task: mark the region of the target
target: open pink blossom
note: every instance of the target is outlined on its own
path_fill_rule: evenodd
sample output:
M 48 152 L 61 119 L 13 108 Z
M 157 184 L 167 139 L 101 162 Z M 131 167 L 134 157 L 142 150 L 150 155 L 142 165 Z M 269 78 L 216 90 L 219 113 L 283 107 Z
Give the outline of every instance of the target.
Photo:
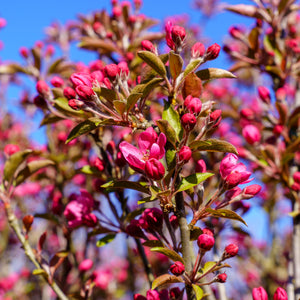
M 139 148 L 132 145 L 125 141 L 121 142 L 119 146 L 120 150 L 124 157 L 131 167 L 137 171 L 145 171 L 145 165 L 146 161 L 152 158 L 159 160 L 164 156 L 165 152 L 166 136 L 162 133 L 158 136 L 152 127 L 148 127 L 145 131 L 141 133 L 138 139 L 138 144 Z

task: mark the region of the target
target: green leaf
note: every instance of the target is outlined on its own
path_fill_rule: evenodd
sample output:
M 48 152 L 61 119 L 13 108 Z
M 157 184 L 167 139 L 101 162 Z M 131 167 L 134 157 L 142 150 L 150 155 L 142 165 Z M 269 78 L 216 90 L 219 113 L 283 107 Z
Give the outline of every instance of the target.
M 156 289 L 156 288 L 166 284 L 177 283 L 181 283 L 185 281 L 180 277 L 178 277 L 174 275 L 166 274 L 164 274 L 160 276 L 156 278 L 155 278 L 152 284 L 152 290 Z
M 196 300 L 201 300 L 203 296 L 203 290 L 198 285 L 194 284 L 192 285 L 196 295 Z
M 143 93 L 131 93 L 127 99 L 126 108 L 126 110 L 127 112 L 131 110 L 135 105 L 138 101 L 142 97 Z
M 27 149 L 23 151 L 19 151 L 11 155 L 5 163 L 4 168 L 4 175 L 3 179 L 7 181 L 10 181 L 12 178 L 15 172 L 21 163 L 25 161 L 28 156 L 32 153 L 33 153 L 33 150 Z
M 126 109 L 126 102 L 125 102 L 121 100 L 114 100 L 113 103 L 114 107 L 118 113 L 122 116 Z
M 259 46 L 259 32 L 258 27 L 257 29 L 256 27 L 252 29 L 249 34 L 248 38 L 250 46 L 253 51 L 257 51 L 257 50 Z
M 73 110 L 68 104 L 68 100 L 66 98 L 62 97 L 59 98 L 56 98 L 54 103 L 54 107 L 65 114 L 75 116 L 85 117 L 85 116 L 89 114 L 87 114 L 81 110 L 75 111 L 77 110 Z
M 179 76 L 182 70 L 183 64 L 183 60 L 179 54 L 176 54 L 172 49 L 169 54 L 169 66 L 171 75 L 174 80 Z
M 178 113 L 172 106 L 169 102 L 165 101 L 164 105 L 164 109 L 162 114 L 162 118 L 163 120 L 167 120 L 174 130 L 175 130 L 177 139 L 181 139 L 183 132 L 182 125 L 181 127 L 180 117 Z
M 166 155 L 167 169 L 169 170 L 173 170 L 171 169 L 175 168 L 176 164 L 176 151 L 174 150 L 167 150 Z
M 193 226 L 190 230 L 190 240 L 193 241 L 198 239 L 199 235 L 203 233 L 202 229 L 196 226 Z
M 102 177 L 103 172 L 100 172 L 98 168 L 93 166 L 87 165 L 86 165 L 81 168 L 76 170 L 76 172 L 84 173 L 84 174 L 97 176 L 100 177 L 100 176 Z
M 182 179 L 177 190 L 176 189 L 176 193 L 187 190 L 195 186 L 204 181 L 208 178 L 214 175 L 213 173 L 196 173 Z
M 152 199 L 152 197 L 150 196 L 146 197 L 145 197 L 140 200 L 137 201 L 138 206 L 139 205 L 142 204 L 156 200 L 156 198 Z
M 132 220 L 136 217 L 142 214 L 146 208 L 144 207 L 140 208 L 139 208 L 132 211 L 126 216 L 125 220 L 126 222 L 130 222 Z
M 222 69 L 214 68 L 209 68 L 201 70 L 200 70 L 195 73 L 201 80 L 208 80 L 222 78 L 236 78 L 236 76 L 230 72 L 226 70 Z
M 50 113 L 46 115 L 45 116 L 43 119 L 40 124 L 40 127 L 46 125 L 55 123 L 59 121 L 63 120 L 63 119 L 51 113 Z
M 242 217 L 241 217 L 236 213 L 233 211 L 226 209 L 217 209 L 217 210 L 210 208 L 206 208 L 205 211 L 209 213 L 210 213 L 211 216 L 223 218 L 240 221 L 241 222 L 247 226 L 248 226 L 246 222 L 244 221 Z
M 236 149 L 232 144 L 228 142 L 223 140 L 213 139 L 206 139 L 208 140 L 198 141 L 194 141 L 188 146 L 193 150 L 203 151 L 214 152 L 224 152 L 233 153 L 238 155 L 238 153 Z
M 165 134 L 169 142 L 175 147 L 176 147 L 176 143 L 177 139 L 176 137 L 176 133 L 174 129 L 167 120 L 157 120 L 156 123 L 160 130 L 162 132 Z
M 41 269 L 36 269 L 32 271 L 32 274 L 35 275 L 44 275 L 42 276 L 46 275 L 47 277 L 47 274 L 45 270 Z
M 102 247 L 113 241 L 116 236 L 116 234 L 109 234 L 105 236 L 104 237 L 97 241 L 96 246 L 98 247 Z
M 153 53 L 148 51 L 140 51 L 137 53 L 140 58 L 144 61 L 155 71 L 164 78 L 166 75 L 166 71 L 165 66 L 161 59 Z
M 48 75 L 56 73 L 59 71 L 59 66 L 64 62 L 65 58 L 60 58 L 56 60 L 55 60 L 48 69 L 47 73 Z
M 54 215 L 50 213 L 42 213 L 40 214 L 36 213 L 38 214 L 34 214 L 34 218 L 39 218 L 47 220 L 56 223 L 54 224 L 58 224 L 60 223 L 57 217 Z
M 39 170 L 43 168 L 51 165 L 55 165 L 55 164 L 52 160 L 46 159 L 42 160 L 38 160 L 30 162 L 19 172 L 15 181 L 14 180 L 14 185 L 16 186 L 20 184 L 26 179 Z
M 182 257 L 176 252 L 172 250 L 162 247 L 155 247 L 150 249 L 152 250 L 150 251 L 157 252 L 163 254 L 168 257 L 175 262 L 175 261 L 179 261 L 183 263 L 184 265 L 184 261 Z
M 101 187 L 103 188 L 118 189 L 130 189 L 138 191 L 150 195 L 148 188 L 144 187 L 144 186 L 137 182 L 127 181 L 123 181 L 119 180 L 121 181 L 111 181 L 102 185 Z
M 208 261 L 208 263 L 207 261 L 201 269 L 201 273 L 203 274 L 207 273 L 210 269 L 211 271 L 209 272 L 213 271 L 212 267 L 213 269 L 216 265 L 217 267 L 217 262 L 213 261 Z
M 152 247 L 150 248 L 155 247 L 164 247 L 164 246 L 163 242 L 162 242 L 158 240 L 149 240 L 145 241 L 142 245 L 148 247 Z
M 86 134 L 93 130 L 94 130 L 98 127 L 101 122 L 100 120 L 99 123 L 92 120 L 93 119 L 88 119 L 84 121 L 75 126 L 71 131 L 67 138 L 66 143 L 67 144 L 74 139 L 84 134 Z
M 96 90 L 95 88 L 95 91 L 99 97 L 101 97 L 105 99 L 110 102 L 114 101 L 114 100 L 118 99 L 118 95 L 117 94 L 114 90 L 110 89 L 108 89 L 103 87 L 99 90 L 100 89 Z
M 184 72 L 182 80 L 189 74 L 197 69 L 203 61 L 203 59 L 201 58 L 197 58 L 199 59 L 196 59 L 189 63 L 186 68 Z
M 97 227 L 92 230 L 92 231 L 88 233 L 88 237 L 90 237 L 101 234 L 115 234 L 113 230 L 102 226 L 103 225 L 97 225 Z

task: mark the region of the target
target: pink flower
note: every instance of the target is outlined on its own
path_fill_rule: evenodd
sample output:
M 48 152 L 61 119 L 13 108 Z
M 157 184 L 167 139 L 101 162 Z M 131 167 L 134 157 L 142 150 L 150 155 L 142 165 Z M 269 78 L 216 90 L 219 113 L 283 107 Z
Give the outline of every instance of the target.
M 229 153 L 231 154 L 226 155 L 224 159 L 221 161 L 220 168 L 220 172 L 221 176 L 224 180 L 228 179 L 229 174 L 231 178 L 235 172 L 236 173 L 240 175 L 239 176 L 238 184 L 246 183 L 249 182 L 249 178 L 251 174 L 251 172 L 246 171 L 246 166 L 242 163 L 237 163 L 238 159 L 238 158 L 235 154 Z
M 165 152 L 164 147 L 166 143 L 166 136 L 162 133 L 158 136 L 152 127 L 148 127 L 145 131 L 141 133 L 139 137 L 138 142 L 139 149 L 125 141 L 121 142 L 119 146 L 121 152 L 126 160 L 132 168 L 138 171 L 144 171 L 145 167 L 146 161 L 152 158 L 160 159 L 164 156 Z
M 93 266 L 93 261 L 90 259 L 86 259 L 82 261 L 79 265 L 78 269 L 82 272 L 84 272 L 90 270 Z
M 65 209 L 64 214 L 68 222 L 68 226 L 73 229 L 83 225 L 90 227 L 96 226 L 97 220 L 95 215 L 91 213 L 93 209 L 94 205 L 94 201 L 91 195 L 86 191 L 82 189 L 79 195 L 72 194 L 70 197 L 70 201 L 67 205 Z
M 288 298 L 287 294 L 285 290 L 279 287 L 278 287 L 275 292 L 273 298 L 275 300 L 288 300 Z
M 253 144 L 260 141 L 261 137 L 261 135 L 259 130 L 256 126 L 249 124 L 251 125 L 247 125 L 243 128 L 242 133 L 247 142 L 252 145 Z
M 165 26 L 166 36 L 166 41 L 168 46 L 172 49 L 174 48 L 175 44 L 172 38 L 172 31 L 173 25 L 171 21 L 168 21 Z

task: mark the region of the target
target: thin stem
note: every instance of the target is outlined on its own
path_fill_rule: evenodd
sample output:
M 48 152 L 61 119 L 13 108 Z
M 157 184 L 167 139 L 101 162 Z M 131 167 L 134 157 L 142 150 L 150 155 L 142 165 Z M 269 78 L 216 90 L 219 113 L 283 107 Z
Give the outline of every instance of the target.
M 40 269 L 44 269 L 42 265 L 40 265 L 38 261 L 36 259 L 33 251 L 28 241 L 23 234 L 17 219 L 11 208 L 10 204 L 7 202 L 5 202 L 5 209 L 8 220 L 10 226 L 14 231 L 22 245 L 25 253 L 26 255 L 31 261 L 35 266 L 36 268 Z M 50 284 L 50 278 L 47 272 L 45 272 L 45 276 L 47 276 L 47 281 L 45 278 L 45 280 L 53 290 L 55 292 L 59 299 L 64 300 L 68 300 L 68 298 L 63 292 L 57 284 L 53 280 Z

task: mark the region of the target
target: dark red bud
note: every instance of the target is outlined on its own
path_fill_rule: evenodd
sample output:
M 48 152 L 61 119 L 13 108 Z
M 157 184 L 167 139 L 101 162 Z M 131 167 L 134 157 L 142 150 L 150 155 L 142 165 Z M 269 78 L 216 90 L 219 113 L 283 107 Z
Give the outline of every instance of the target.
M 213 60 L 217 58 L 220 52 L 221 48 L 218 44 L 214 43 L 216 44 L 214 44 L 209 47 L 208 48 L 206 52 L 206 60 Z
M 145 172 L 148 177 L 155 180 L 161 180 L 163 177 L 165 173 L 165 169 L 162 163 L 158 160 L 154 158 L 150 158 L 152 159 L 147 160 L 145 166 Z
M 92 99 L 95 94 L 95 93 L 91 87 L 83 85 L 80 85 L 76 87 L 76 92 L 81 99 L 84 100 L 92 100 Z
M 172 266 L 171 264 L 170 271 L 170 272 L 176 276 L 182 275 L 184 273 L 185 269 L 185 268 L 184 264 L 179 261 L 176 261 Z
M 226 273 L 222 273 L 217 276 L 218 282 L 225 283 L 227 279 L 227 277 Z
M 178 154 L 179 161 L 181 161 L 185 162 L 185 163 L 189 161 L 192 155 L 192 153 L 191 149 L 187 146 L 183 146 L 180 150 Z
M 238 252 L 239 249 L 237 245 L 235 244 L 229 244 L 229 245 L 225 247 L 225 251 L 224 251 L 227 258 L 236 256 Z
M 27 233 L 30 231 L 32 223 L 33 223 L 34 219 L 35 218 L 31 215 L 28 215 L 24 216 L 23 220 L 23 224 L 25 229 Z
M 199 248 L 204 251 L 208 251 L 211 250 L 214 245 L 215 241 L 213 236 L 206 234 L 201 234 L 198 238 L 197 243 Z
M 191 131 L 195 126 L 197 121 L 194 115 L 190 113 L 187 113 L 183 115 L 181 119 L 181 123 L 183 127 L 186 131 Z
M 70 87 L 65 87 L 63 91 L 64 96 L 68 99 L 68 100 L 73 99 L 76 97 L 76 93 L 75 90 Z

